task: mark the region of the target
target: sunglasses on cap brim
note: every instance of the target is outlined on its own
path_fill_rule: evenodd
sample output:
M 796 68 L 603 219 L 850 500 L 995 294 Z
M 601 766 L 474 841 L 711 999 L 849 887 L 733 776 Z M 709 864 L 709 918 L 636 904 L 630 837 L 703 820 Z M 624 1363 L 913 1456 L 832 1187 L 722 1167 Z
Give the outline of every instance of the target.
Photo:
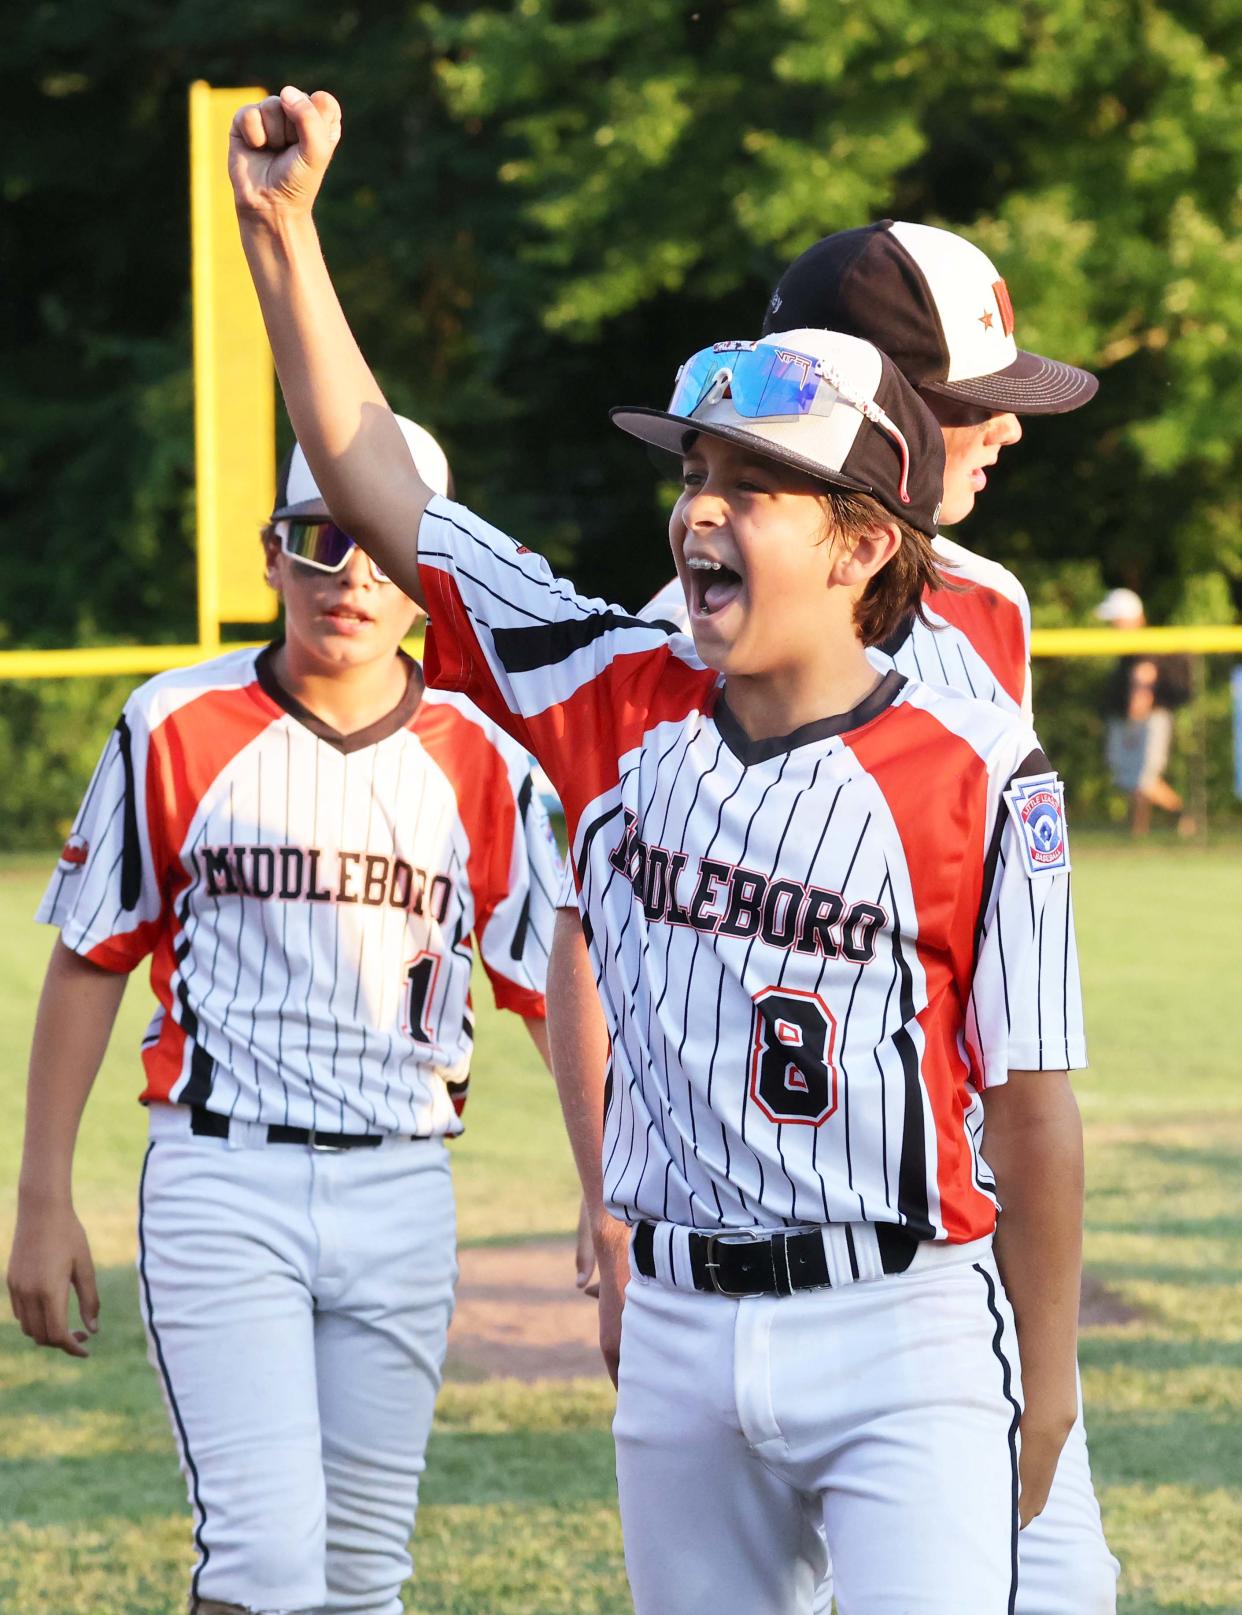
M 830 414 L 839 402 L 847 404 L 889 437 L 899 450 L 902 465 L 899 498 L 908 504 L 909 448 L 904 433 L 880 406 L 851 387 L 833 363 L 771 344 L 724 342 L 696 352 L 679 370 L 667 413 L 688 418 L 706 402 L 726 397 L 738 415 L 750 419 Z
M 310 517 L 288 517 L 277 520 L 273 525 L 283 553 L 301 564 L 326 573 L 337 573 L 342 570 L 356 546 L 355 541 L 328 518 Z M 391 581 L 375 560 L 368 556 L 369 567 L 373 578 L 382 584 Z

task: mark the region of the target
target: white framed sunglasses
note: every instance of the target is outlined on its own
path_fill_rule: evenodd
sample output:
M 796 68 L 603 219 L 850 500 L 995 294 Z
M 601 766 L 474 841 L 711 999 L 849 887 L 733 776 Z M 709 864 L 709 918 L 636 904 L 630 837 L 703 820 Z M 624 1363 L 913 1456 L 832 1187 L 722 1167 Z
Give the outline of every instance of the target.
M 336 573 L 342 570 L 356 544 L 331 518 L 311 517 L 285 517 L 272 524 L 283 553 L 299 563 L 323 572 Z M 392 581 L 373 558 L 368 556 L 370 571 L 376 582 L 385 583 Z

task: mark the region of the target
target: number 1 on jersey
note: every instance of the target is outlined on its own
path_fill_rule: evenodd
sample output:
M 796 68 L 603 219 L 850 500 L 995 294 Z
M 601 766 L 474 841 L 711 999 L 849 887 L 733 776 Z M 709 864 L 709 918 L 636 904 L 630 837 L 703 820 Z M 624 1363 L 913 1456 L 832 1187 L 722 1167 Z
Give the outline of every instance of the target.
M 407 962 L 403 976 L 405 994 L 402 1030 L 419 1042 L 429 1044 L 435 1041 L 432 1029 L 427 1023 L 427 1009 L 438 973 L 441 958 L 437 953 L 423 951 Z
M 836 1020 L 817 994 L 773 986 L 756 993 L 749 1079 L 751 1097 L 768 1119 L 783 1124 L 821 1125 L 837 1107 L 837 1072 L 832 1060 L 836 1030 Z

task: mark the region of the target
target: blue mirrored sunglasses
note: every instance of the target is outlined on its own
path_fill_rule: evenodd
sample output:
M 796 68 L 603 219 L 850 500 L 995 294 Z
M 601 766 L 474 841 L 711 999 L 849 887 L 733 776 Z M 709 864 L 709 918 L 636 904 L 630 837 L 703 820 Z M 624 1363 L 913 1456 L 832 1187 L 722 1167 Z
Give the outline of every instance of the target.
M 355 542 L 329 519 L 284 518 L 274 524 L 284 554 L 305 565 L 324 572 L 336 573 L 343 569 L 352 550 L 356 547 Z M 371 574 L 377 582 L 385 583 L 391 580 L 373 559 L 368 556 Z
M 760 347 L 744 342 L 724 342 L 696 352 L 679 370 L 668 413 L 690 416 L 719 383 L 728 389 L 727 396 L 738 414 L 750 418 L 803 415 L 811 412 L 824 373 L 817 359 L 768 345 Z

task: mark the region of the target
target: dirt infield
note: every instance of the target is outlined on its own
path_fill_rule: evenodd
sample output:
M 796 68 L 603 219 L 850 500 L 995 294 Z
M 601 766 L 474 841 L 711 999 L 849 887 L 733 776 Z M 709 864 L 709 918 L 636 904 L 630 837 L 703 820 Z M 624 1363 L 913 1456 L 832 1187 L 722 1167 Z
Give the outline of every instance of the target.
M 597 1343 L 596 1302 L 575 1289 L 574 1246 L 571 1239 L 462 1250 L 456 1310 L 450 1333 L 446 1373 L 452 1378 L 471 1380 L 501 1376 L 527 1380 L 604 1376 Z
M 462 1250 L 456 1315 L 450 1333 L 447 1376 L 462 1381 L 504 1377 L 528 1380 L 603 1376 L 597 1344 L 595 1303 L 574 1288 L 574 1254 L 572 1240 L 551 1240 L 533 1243 Z M 1084 1275 L 1081 1320 L 1084 1327 L 1127 1323 L 1140 1316 L 1090 1274 Z

